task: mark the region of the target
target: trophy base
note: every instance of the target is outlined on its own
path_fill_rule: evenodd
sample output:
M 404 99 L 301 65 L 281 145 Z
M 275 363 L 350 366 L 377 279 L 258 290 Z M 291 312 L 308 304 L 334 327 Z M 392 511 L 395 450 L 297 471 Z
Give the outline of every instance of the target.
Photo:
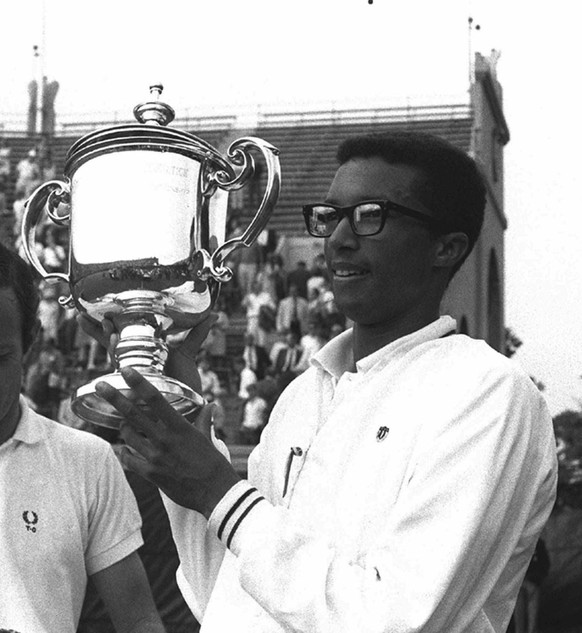
M 123 416 L 108 402 L 96 393 L 95 387 L 98 382 L 105 382 L 117 389 L 127 397 L 133 399 L 133 395 L 119 371 L 99 377 L 77 389 L 72 398 L 71 405 L 72 411 L 84 420 L 97 425 L 115 429 L 119 429 Z M 143 372 L 142 374 L 152 385 L 158 389 L 173 408 L 183 415 L 188 415 L 204 404 L 203 398 L 186 385 L 177 380 L 157 373 Z

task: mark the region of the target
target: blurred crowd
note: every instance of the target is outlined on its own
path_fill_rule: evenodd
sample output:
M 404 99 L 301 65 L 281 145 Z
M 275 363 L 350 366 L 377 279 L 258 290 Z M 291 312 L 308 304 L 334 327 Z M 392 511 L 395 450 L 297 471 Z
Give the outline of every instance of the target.
M 336 310 L 322 253 L 318 254 L 309 265 L 303 260 L 290 267 L 284 260 L 285 238 L 269 228 L 249 247 L 236 250 L 227 261 L 234 278 L 223 286 L 214 310 L 218 317 L 197 358 L 204 398 L 215 403 L 215 426 L 217 434 L 228 442 L 252 444 L 257 442 L 280 393 L 293 378 L 307 369 L 311 358 L 328 340 L 341 332 L 346 325 L 344 317 Z M 70 408 L 70 396 L 77 387 L 113 370 L 106 351 L 78 327 L 75 310 L 63 309 L 57 300 L 69 294 L 66 284 L 42 281 L 40 287 L 41 298 L 40 315 L 42 327 L 36 343 L 28 357 L 24 385 L 24 394 L 34 408 L 44 415 L 78 428 L 86 428 L 86 424 L 74 416 Z M 42 183 L 55 178 L 56 170 L 48 147 L 42 144 L 29 150 L 26 156 L 15 165 L 11 164 L 8 148 L 0 148 L 0 208 L 3 214 L 12 216 L 12 243 L 24 257 L 20 234 L 25 202 L 32 192 Z M 56 225 L 46 215 L 39 223 L 34 249 L 40 261 L 48 272 L 68 272 L 68 228 Z M 226 239 L 240 235 L 249 221 L 234 214 L 230 219 Z M 9 190 L 13 201 L 11 210 L 7 208 Z

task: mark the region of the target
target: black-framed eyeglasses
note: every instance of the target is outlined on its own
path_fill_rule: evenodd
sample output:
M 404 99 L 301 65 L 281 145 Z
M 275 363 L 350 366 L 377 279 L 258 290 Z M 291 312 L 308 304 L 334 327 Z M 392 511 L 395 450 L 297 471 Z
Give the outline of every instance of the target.
M 426 214 L 395 203 L 389 200 L 373 200 L 369 201 L 363 201 L 353 205 L 343 207 L 327 203 L 310 204 L 303 206 L 303 213 L 306 226 L 310 235 L 323 238 L 329 237 L 333 232 L 343 217 L 347 216 L 352 230 L 357 236 L 371 236 L 381 232 L 385 224 L 387 217 L 407 216 L 423 222 L 435 229 L 444 229 L 443 224 L 434 218 Z

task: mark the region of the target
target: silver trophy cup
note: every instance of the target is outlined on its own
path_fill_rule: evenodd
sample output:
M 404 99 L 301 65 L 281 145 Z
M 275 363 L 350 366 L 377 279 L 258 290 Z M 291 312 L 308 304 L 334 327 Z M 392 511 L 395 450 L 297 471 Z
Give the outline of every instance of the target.
M 167 340 L 168 333 L 193 327 L 211 310 L 221 283 L 229 281 L 233 273 L 223 262 L 235 249 L 251 245 L 263 230 L 277 201 L 280 187 L 279 150 L 261 139 L 246 136 L 231 143 L 226 156 L 198 137 L 166 126 L 175 117 L 172 108 L 159 100 L 162 85 L 151 86 L 151 100 L 134 108 L 137 124 L 115 126 L 89 133 L 73 144 L 68 152 L 64 169 L 65 181 L 51 180 L 38 187 L 27 200 L 22 227 L 22 244 L 28 259 L 45 280 L 65 281 L 71 294 L 58 300 L 63 306 L 75 307 L 97 321 L 112 319 L 120 335 L 114 353 L 118 370 L 131 365 L 143 374 L 181 414 L 188 415 L 203 403 L 202 397 L 184 384 L 163 374 L 168 351 Z M 252 152 L 261 154 L 267 167 L 266 185 L 262 201 L 243 234 L 225 242 L 228 192 L 249 183 L 256 169 Z M 92 423 L 113 428 L 119 427 L 120 414 L 95 392 L 95 383 L 105 381 L 130 396 L 119 370 L 79 387 L 71 399 L 73 412 Z M 69 273 L 48 272 L 40 262 L 35 245 L 37 227 L 44 213 L 56 224 L 70 224 Z

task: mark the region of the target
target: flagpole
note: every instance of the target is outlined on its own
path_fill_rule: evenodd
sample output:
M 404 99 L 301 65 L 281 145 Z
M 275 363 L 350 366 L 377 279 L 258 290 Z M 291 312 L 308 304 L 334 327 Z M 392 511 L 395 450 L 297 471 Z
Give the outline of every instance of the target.
M 42 136 L 44 131 L 43 127 L 44 117 L 44 110 L 46 74 L 46 0 L 41 0 L 41 43 L 39 55 L 39 67 L 38 90 L 38 133 Z

